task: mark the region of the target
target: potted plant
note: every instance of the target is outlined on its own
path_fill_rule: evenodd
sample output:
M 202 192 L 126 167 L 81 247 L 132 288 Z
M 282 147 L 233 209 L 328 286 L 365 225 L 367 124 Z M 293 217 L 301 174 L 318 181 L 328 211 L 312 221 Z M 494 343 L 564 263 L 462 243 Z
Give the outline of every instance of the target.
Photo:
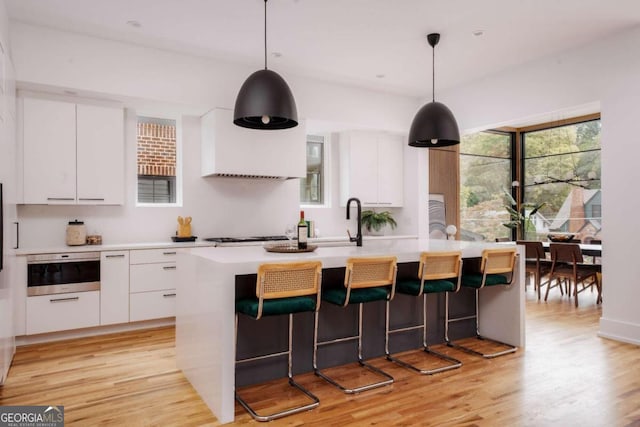
M 362 225 L 367 231 L 372 234 L 378 234 L 380 235 L 384 233 L 383 230 L 387 225 L 394 229 L 396 228 L 397 224 L 393 217 L 391 212 L 387 211 L 380 212 L 376 212 L 373 210 L 364 210 L 361 214 L 361 221 Z
M 508 222 L 502 224 L 506 227 L 512 229 L 516 229 L 519 238 L 529 239 L 531 233 L 535 234 L 536 230 L 532 218 L 546 203 L 544 202 L 538 205 L 535 205 L 527 203 L 522 204 L 520 211 L 516 210 L 517 203 L 508 191 L 504 190 L 504 192 L 511 206 L 505 205 L 505 209 L 509 212 L 510 218 Z

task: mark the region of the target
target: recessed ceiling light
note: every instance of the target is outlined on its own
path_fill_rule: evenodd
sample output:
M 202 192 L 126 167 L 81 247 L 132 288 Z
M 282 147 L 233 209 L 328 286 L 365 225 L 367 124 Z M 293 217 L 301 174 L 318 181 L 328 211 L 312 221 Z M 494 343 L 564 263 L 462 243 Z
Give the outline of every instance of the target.
M 280 52 L 272 52 L 272 56 L 276 58 L 279 58 L 283 56 L 284 55 Z
M 376 76 L 375 77 L 380 79 L 385 78 L 385 74 L 376 74 Z
M 484 30 L 474 30 L 472 33 L 474 36 L 479 37 L 484 35 Z
M 132 27 L 137 28 L 141 28 L 142 24 L 139 21 L 135 20 L 130 20 L 126 22 L 126 24 Z

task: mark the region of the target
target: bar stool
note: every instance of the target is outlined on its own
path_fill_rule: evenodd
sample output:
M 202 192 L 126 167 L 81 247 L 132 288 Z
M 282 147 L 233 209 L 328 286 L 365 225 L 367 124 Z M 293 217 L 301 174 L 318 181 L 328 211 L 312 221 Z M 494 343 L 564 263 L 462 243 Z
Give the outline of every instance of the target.
M 318 340 L 318 313 L 316 313 L 314 336 L 313 365 L 315 374 L 348 394 L 356 393 L 392 384 L 394 380 L 392 376 L 364 361 L 362 355 L 362 323 L 363 303 L 393 299 L 394 294 L 397 269 L 397 258 L 393 257 L 383 257 L 351 258 L 347 260 L 343 288 L 325 290 L 321 298 L 327 302 L 344 307 L 350 304 L 358 304 L 358 335 L 320 342 Z M 384 378 L 383 380 L 352 388 L 348 388 L 322 372 L 317 365 L 317 347 L 348 341 L 357 340 L 357 357 L 359 365 Z
M 458 368 L 463 365 L 460 361 L 447 355 L 429 349 L 427 342 L 427 327 L 426 323 L 427 313 L 427 294 L 445 292 L 445 303 L 448 307 L 448 292 L 457 292 L 460 288 L 462 268 L 461 251 L 452 252 L 425 252 L 421 253 L 418 271 L 418 278 L 398 281 L 396 285 L 396 292 L 423 298 L 423 306 L 422 323 L 418 325 L 394 329 L 389 329 L 390 319 L 390 301 L 387 300 L 386 321 L 385 351 L 387 359 L 423 374 L 433 374 Z M 390 334 L 414 330 L 423 329 L 423 352 L 450 363 L 433 369 L 422 369 L 391 355 L 389 351 L 389 342 Z
M 445 331 L 445 337 L 447 345 L 477 355 L 487 358 L 492 358 L 512 353 L 518 349 L 515 346 L 483 336 L 479 330 L 479 291 L 486 286 L 509 286 L 513 283 L 516 254 L 516 248 L 484 249 L 482 253 L 481 266 L 480 273 L 464 273 L 462 276 L 462 286 L 475 289 L 475 315 L 451 319 L 448 317 L 448 306 L 446 307 L 447 311 L 447 321 Z M 476 338 L 483 341 L 487 341 L 506 348 L 492 353 L 483 353 L 466 346 L 461 345 L 449 340 L 448 335 L 449 323 L 475 318 Z
M 256 298 L 247 298 L 236 301 L 236 324 L 235 331 L 237 343 L 238 325 L 238 314 L 242 313 L 256 320 L 264 316 L 288 314 L 288 347 L 285 351 L 248 358 L 236 361 L 236 365 L 241 363 L 286 355 L 288 356 L 288 383 L 306 395 L 312 402 L 266 415 L 260 415 L 235 391 L 235 399 L 258 421 L 268 421 L 315 408 L 319 405 L 319 399 L 310 392 L 294 381 L 292 374 L 292 355 L 293 317 L 294 313 L 318 311 L 320 304 L 320 288 L 322 268 L 321 261 L 309 262 L 271 263 L 260 265 L 257 273 Z

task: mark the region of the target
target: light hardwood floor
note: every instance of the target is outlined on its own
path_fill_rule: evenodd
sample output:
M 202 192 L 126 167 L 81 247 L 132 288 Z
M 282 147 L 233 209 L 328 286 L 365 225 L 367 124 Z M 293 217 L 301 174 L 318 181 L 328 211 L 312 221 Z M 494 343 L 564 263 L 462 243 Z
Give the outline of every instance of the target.
M 271 425 L 380 425 L 415 426 L 640 426 L 640 348 L 596 337 L 601 309 L 588 292 L 581 294 L 580 307 L 576 308 L 567 298 L 553 295 L 548 302 L 538 302 L 531 289 L 527 293 L 527 346 L 515 354 L 487 361 L 452 349 L 442 349 L 464 361 L 461 369 L 431 376 L 421 376 L 379 358 L 374 363 L 396 377 L 394 385 L 352 396 L 345 395 L 312 374 L 301 375 L 297 378 L 321 399 L 319 409 L 272 422 Z M 0 388 L 0 405 L 64 405 L 66 425 L 190 426 L 219 425 L 175 365 L 174 328 L 151 330 L 19 347 L 5 387 Z M 268 394 L 278 400 L 289 392 L 278 383 L 245 388 L 242 395 L 249 400 Z M 255 422 L 236 404 L 236 424 L 251 424 Z M 337 374 L 351 374 L 351 366 L 338 369 Z

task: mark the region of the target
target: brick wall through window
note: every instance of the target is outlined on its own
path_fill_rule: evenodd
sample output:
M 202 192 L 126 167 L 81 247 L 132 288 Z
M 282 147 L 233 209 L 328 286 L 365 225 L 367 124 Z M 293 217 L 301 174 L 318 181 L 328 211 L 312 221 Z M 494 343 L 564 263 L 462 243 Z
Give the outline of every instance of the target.
M 175 124 L 139 121 L 137 125 L 137 136 L 138 140 L 137 149 L 137 174 L 150 176 L 175 176 L 176 172 L 176 129 Z

